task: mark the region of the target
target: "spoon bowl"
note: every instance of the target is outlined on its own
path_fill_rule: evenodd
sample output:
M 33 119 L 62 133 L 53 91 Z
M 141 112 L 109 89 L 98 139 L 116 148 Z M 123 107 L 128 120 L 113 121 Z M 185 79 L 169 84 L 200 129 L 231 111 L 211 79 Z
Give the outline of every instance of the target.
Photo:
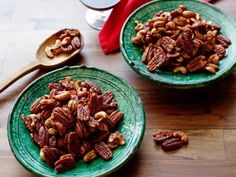
M 56 40 L 56 38 L 57 40 L 64 29 L 63 29 L 48 37 L 46 40 L 41 43 L 36 52 L 36 59 L 22 68 L 18 71 L 10 76 L 6 79 L 1 82 L 0 87 L 0 93 L 7 88 L 17 80 L 23 76 L 37 69 L 41 68 L 48 69 L 52 69 L 61 66 L 70 60 L 74 58 L 74 56 L 78 54 L 82 51 L 84 44 L 84 39 L 81 33 L 80 34 L 80 39 L 81 45 L 80 43 L 80 48 L 71 53 L 63 53 L 53 57 L 54 58 L 48 58 L 45 51 L 46 47 L 54 44 Z

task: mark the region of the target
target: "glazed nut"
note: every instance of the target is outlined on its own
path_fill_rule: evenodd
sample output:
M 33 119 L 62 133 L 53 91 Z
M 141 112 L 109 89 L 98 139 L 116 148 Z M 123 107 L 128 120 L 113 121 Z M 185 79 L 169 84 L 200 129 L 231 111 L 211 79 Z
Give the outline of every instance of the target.
M 175 22 L 171 21 L 166 24 L 166 28 L 167 30 L 170 29 L 175 29 L 176 27 L 176 26 Z
M 93 160 L 97 157 L 97 154 L 95 150 L 92 150 L 90 151 L 84 155 L 83 160 L 85 162 L 89 162 Z
M 187 72 L 187 71 L 186 67 L 182 66 L 178 66 L 174 68 L 173 72 L 176 73 L 181 72 L 179 73 L 186 74 Z
M 66 101 L 71 99 L 71 95 L 69 91 L 63 91 L 61 92 L 57 95 L 55 97 L 56 100 L 62 101 Z
M 54 56 L 52 52 L 52 46 L 48 46 L 45 48 L 45 52 L 46 54 L 49 58 L 53 58 Z
M 44 124 L 46 127 L 50 127 L 52 124 L 52 118 L 51 117 L 47 119 L 46 120 L 44 123 Z
M 57 132 L 57 130 L 53 128 L 49 128 L 48 131 L 49 134 L 51 135 L 55 135 Z
M 75 100 L 70 100 L 68 103 L 68 109 L 69 109 L 73 112 L 77 110 L 78 104 L 79 103 Z
M 69 37 L 65 37 L 61 42 L 61 43 L 62 46 L 66 46 L 70 44 L 71 42 L 71 38 Z
M 173 133 L 173 137 L 179 137 L 183 143 L 183 144 L 187 144 L 188 142 L 188 137 L 184 132 L 180 131 L 177 131 Z
M 136 25 L 135 30 L 137 31 L 141 31 L 139 30 L 143 29 L 143 24 L 139 21 L 135 21 Z
M 103 119 L 108 117 L 107 113 L 103 111 L 102 111 L 95 113 L 94 118 L 97 120 Z
M 41 101 L 40 99 L 40 104 L 45 105 L 52 105 L 56 102 L 55 101 L 54 99 L 42 99 Z
M 183 11 L 182 14 L 183 17 L 188 18 L 196 18 L 196 13 L 195 13 L 191 11 Z

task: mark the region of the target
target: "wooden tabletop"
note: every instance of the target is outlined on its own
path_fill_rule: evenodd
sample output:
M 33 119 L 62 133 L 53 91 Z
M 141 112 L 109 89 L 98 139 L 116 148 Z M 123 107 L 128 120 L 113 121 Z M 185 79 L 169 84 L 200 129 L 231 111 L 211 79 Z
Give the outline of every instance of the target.
M 85 64 L 106 70 L 125 79 L 137 90 L 144 104 L 146 115 L 146 130 L 144 138 L 140 148 L 133 159 L 112 176 L 145 177 L 236 177 L 236 72 L 235 70 L 227 77 L 211 86 L 199 89 L 189 90 L 177 90 L 164 88 L 153 83 L 136 74 L 127 64 L 124 60 L 120 52 L 109 55 L 104 55 L 100 47 L 98 40 L 98 31 L 94 30 L 88 26 L 84 18 L 86 9 L 78 0 L 0 0 L 0 82 L 5 78 L 19 69 L 34 59 L 36 49 L 41 42 L 48 36 L 58 30 L 67 27 L 78 27 L 84 35 L 85 41 L 85 46 L 81 56 L 68 65 L 74 65 Z M 29 74 L 0 94 L 0 176 L 7 177 L 28 177 L 33 175 L 22 167 L 15 159 L 10 149 L 7 138 L 7 123 L 8 115 L 16 98 L 25 87 L 41 75 L 48 71 L 39 70 Z M 152 139 L 152 133 L 158 129 L 181 129 L 189 135 L 189 145 L 177 151 L 169 153 L 163 152 L 159 146 L 155 145 Z M 236 20 L 236 1 L 230 0 L 220 0 L 215 3 L 216 6 L 220 7 L 224 10 Z

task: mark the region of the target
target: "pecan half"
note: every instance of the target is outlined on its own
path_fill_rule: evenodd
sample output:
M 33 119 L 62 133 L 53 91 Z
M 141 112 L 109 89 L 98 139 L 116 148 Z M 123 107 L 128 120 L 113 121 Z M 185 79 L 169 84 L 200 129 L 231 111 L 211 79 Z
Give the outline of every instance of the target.
M 71 132 L 68 134 L 67 141 L 67 149 L 69 153 L 74 155 L 76 156 L 78 154 L 80 146 L 78 136 L 79 135 L 75 132 Z
M 216 42 L 221 45 L 225 47 L 226 49 L 231 43 L 231 41 L 229 39 L 222 35 L 217 35 L 216 38 Z
M 124 136 L 119 132 L 117 131 L 115 132 L 110 134 L 109 138 L 108 139 L 108 146 L 113 149 L 114 148 L 115 148 L 119 145 L 125 145 L 125 140 Z
M 219 57 L 220 59 L 223 58 L 226 52 L 225 48 L 221 45 L 215 45 L 213 50 L 215 54 L 216 53 Z
M 206 57 L 202 55 L 196 57 L 191 61 L 188 63 L 186 67 L 189 72 L 194 72 L 202 69 L 206 66 L 207 60 L 206 62 Z
M 87 138 L 91 133 L 87 127 L 86 127 L 85 123 L 79 120 L 77 120 L 76 123 L 75 129 L 78 135 L 81 139 Z
M 74 124 L 74 119 L 73 115 L 72 115 L 70 110 L 66 108 L 57 107 L 55 108 L 54 109 L 52 113 L 53 117 L 53 119 L 55 122 L 59 122 L 65 126 L 66 128 L 67 129 L 72 128 Z
M 85 80 L 87 81 L 83 81 L 90 86 L 90 90 L 91 89 L 96 93 L 100 95 L 101 93 L 102 95 L 102 92 L 100 88 L 93 82 L 89 80 Z
M 42 111 L 45 107 L 46 106 L 44 106 L 39 102 L 43 99 L 41 98 L 39 98 L 35 100 L 31 106 L 30 109 L 31 112 L 36 114 Z
M 163 50 L 164 49 L 158 48 L 155 54 L 155 55 L 148 64 L 147 67 L 148 71 L 153 72 L 157 69 L 166 64 L 169 60 L 169 58 L 168 58 Z
M 48 145 L 49 137 L 48 131 L 46 127 L 42 126 L 39 128 L 39 132 L 37 133 L 35 132 L 31 134 L 31 137 L 34 142 L 40 147 L 42 148 L 43 147 L 46 145 Z
M 113 112 L 112 112 L 110 116 L 109 117 L 109 118 L 114 125 L 117 126 L 122 119 L 124 115 L 123 113 L 117 110 Z
M 95 95 L 97 94 L 93 94 L 91 95 L 90 95 L 88 103 L 89 108 L 90 112 L 90 113 L 92 116 L 96 113 L 100 111 L 101 111 L 103 103 L 103 97 L 101 96 Z
M 171 138 L 173 133 L 171 130 L 163 130 L 159 131 L 153 134 L 153 138 L 156 143 L 161 143 L 166 140 Z
M 193 34 L 192 30 L 186 30 L 182 32 L 179 37 L 178 37 L 176 42 L 178 47 L 179 47 L 187 54 L 191 56 L 193 55 L 194 47 L 194 45 L 192 39 Z
M 55 148 L 51 148 L 47 146 L 45 146 L 41 149 L 40 154 L 40 156 L 50 167 L 54 167 L 54 163 L 58 160 L 59 156 L 59 151 Z
M 175 40 L 174 40 L 167 36 L 162 37 L 159 41 L 158 41 L 162 47 L 163 47 L 166 52 L 171 53 L 176 45 L 176 44 Z
M 71 42 L 71 44 L 74 49 L 75 50 L 79 49 L 81 45 L 81 42 L 79 37 L 77 36 L 73 37 L 73 38 Z
M 55 170 L 60 173 L 73 168 L 75 165 L 75 160 L 73 155 L 71 154 L 64 154 L 66 155 L 62 155 L 59 160 L 55 162 Z
M 162 142 L 161 146 L 164 151 L 173 151 L 178 149 L 182 147 L 183 143 L 179 137 L 175 137 L 177 138 L 171 138 L 166 140 Z
M 89 106 L 85 106 L 79 105 L 77 108 L 77 119 L 79 119 L 81 121 L 88 121 L 90 117 L 90 111 L 88 107 Z
M 94 146 L 97 153 L 105 160 L 110 160 L 112 157 L 112 152 L 108 145 L 103 142 L 99 142 L 101 143 L 95 144 L 95 146 Z

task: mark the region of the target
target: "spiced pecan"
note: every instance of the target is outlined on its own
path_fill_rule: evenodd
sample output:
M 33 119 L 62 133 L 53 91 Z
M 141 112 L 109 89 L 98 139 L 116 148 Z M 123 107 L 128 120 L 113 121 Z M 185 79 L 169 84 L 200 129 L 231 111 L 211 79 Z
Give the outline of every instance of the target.
M 171 138 L 173 133 L 171 130 L 163 130 L 156 132 L 153 134 L 153 138 L 156 143 L 161 143 L 166 140 Z
M 79 135 L 75 132 L 71 132 L 68 134 L 67 141 L 67 149 L 69 153 L 74 155 L 76 156 L 78 154 L 80 146 L 78 136 Z
M 79 37 L 77 36 L 73 37 L 73 38 L 71 42 L 71 44 L 74 50 L 76 50 L 80 48 L 81 46 L 81 42 Z
M 77 119 L 76 122 L 75 129 L 78 135 L 81 139 L 87 138 L 91 133 L 89 129 L 86 127 L 85 123 Z
M 36 114 L 42 111 L 46 106 L 44 106 L 39 102 L 44 98 L 39 98 L 35 100 L 31 106 L 30 109 L 31 112 Z
M 193 55 L 194 43 L 193 45 L 192 36 L 193 35 L 192 30 L 186 30 L 182 32 L 179 37 L 178 37 L 176 42 L 178 47 L 179 47 L 187 54 L 191 56 Z
M 123 145 L 125 144 L 125 140 L 124 136 L 119 132 L 117 131 L 115 132 L 110 134 L 109 138 L 108 139 L 108 145 L 111 149 L 115 148 L 119 145 Z
M 99 96 L 95 94 L 91 94 L 93 95 L 90 95 L 88 103 L 89 108 L 90 112 L 90 113 L 92 116 L 96 113 L 100 111 L 101 111 L 103 103 L 103 98 L 100 94 Z
M 186 67 L 189 72 L 193 72 L 203 69 L 206 65 L 207 62 L 205 56 L 201 55 L 196 57 L 191 61 L 190 62 Z
M 112 157 L 112 152 L 108 145 L 103 142 L 101 142 L 97 144 L 96 143 L 94 147 L 97 153 L 105 160 L 110 160 Z
M 162 142 L 161 146 L 164 151 L 173 151 L 178 149 L 182 147 L 183 143 L 179 137 L 174 137 L 176 138 L 171 138 L 166 140 Z
M 123 113 L 117 110 L 113 112 L 112 112 L 110 116 L 109 117 L 109 118 L 114 125 L 116 126 L 118 123 L 119 125 L 119 123 L 122 119 L 124 115 Z
M 88 106 L 79 105 L 77 108 L 77 119 L 79 119 L 81 121 L 88 121 L 90 117 L 90 111 L 88 107 Z
M 45 146 L 41 149 L 40 153 L 40 157 L 51 167 L 54 167 L 54 163 L 58 160 L 59 156 L 58 158 L 59 153 L 57 149 L 55 148 L 51 148 L 47 146 Z
M 179 137 L 181 140 L 183 144 L 187 144 L 188 142 L 188 137 L 184 132 L 180 131 L 175 131 L 177 132 L 173 132 L 173 137 Z
M 159 38 L 160 42 L 159 40 L 161 46 L 163 47 L 166 52 L 171 53 L 175 47 L 176 45 L 176 44 L 175 40 L 174 40 L 167 36 L 162 37 L 160 40 Z
M 226 49 L 231 43 L 231 41 L 229 39 L 222 35 L 217 35 L 216 38 L 216 42 L 221 45 L 225 47 Z
M 165 65 L 169 60 L 169 58 L 168 58 L 163 50 L 164 49 L 158 48 L 156 51 L 155 55 L 148 64 L 147 67 L 148 71 L 153 72 L 157 69 Z
M 93 82 L 89 80 L 85 80 L 85 83 L 89 85 L 90 86 L 90 90 L 91 89 L 96 93 L 100 95 L 101 93 L 102 95 L 101 89 Z
M 73 90 L 74 88 L 74 83 L 71 78 L 72 77 L 67 77 L 63 80 L 60 80 L 59 82 L 64 89 L 69 90 Z
M 66 155 L 62 155 L 58 161 L 56 161 L 54 165 L 55 165 L 55 170 L 60 173 L 73 168 L 75 165 L 75 160 L 73 155 L 71 154 L 64 154 Z
M 46 145 L 48 145 L 49 137 L 48 131 L 46 127 L 42 126 L 39 128 L 39 132 L 38 133 L 36 132 L 32 133 L 31 136 L 32 140 L 40 147 L 42 148 L 43 147 Z
M 62 91 L 58 93 L 54 98 L 57 100 L 62 101 L 66 101 L 71 99 L 71 95 L 69 91 Z
M 73 115 L 72 115 L 70 110 L 66 108 L 65 108 L 58 107 L 54 108 L 52 113 L 53 117 L 53 120 L 56 122 L 58 122 L 62 124 L 66 127 L 66 129 L 72 128 L 74 124 L 75 119 L 74 119 Z
M 215 45 L 213 50 L 215 54 L 217 54 L 218 55 L 220 59 L 223 58 L 226 52 L 225 48 L 221 45 Z
M 99 121 L 90 116 L 89 121 L 87 123 L 88 127 L 95 129 L 96 128 L 100 125 Z

